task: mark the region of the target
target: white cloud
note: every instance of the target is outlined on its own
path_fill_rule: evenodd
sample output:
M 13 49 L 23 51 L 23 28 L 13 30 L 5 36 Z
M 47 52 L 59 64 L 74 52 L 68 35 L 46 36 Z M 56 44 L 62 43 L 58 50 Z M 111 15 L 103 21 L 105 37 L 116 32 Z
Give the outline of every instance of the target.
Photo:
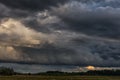
M 40 44 L 44 42 L 46 38 L 46 35 L 40 32 L 38 32 L 29 28 L 30 27 L 27 27 L 20 22 L 20 20 L 9 19 L 5 19 L 7 20 L 3 20 L 1 23 L 0 28 L 0 38 L 1 36 L 0 40 L 6 43 L 8 42 L 9 43 L 19 45 L 35 45 Z

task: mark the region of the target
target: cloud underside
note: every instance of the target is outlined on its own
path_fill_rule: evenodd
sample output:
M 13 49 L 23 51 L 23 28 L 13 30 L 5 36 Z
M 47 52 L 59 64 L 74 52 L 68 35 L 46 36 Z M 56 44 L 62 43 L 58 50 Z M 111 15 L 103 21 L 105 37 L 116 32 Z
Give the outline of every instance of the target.
M 91 65 L 95 66 L 114 67 L 120 67 L 120 32 L 120 5 L 119 7 L 120 1 L 118 0 L 89 0 L 91 1 L 83 0 L 65 0 L 64 2 L 61 0 L 26 0 L 12 0 L 15 2 L 13 2 L 9 0 L 1 0 L 0 3 L 0 58 L 0 62 L 8 63 L 31 64 L 55 65 L 67 65 L 86 66 Z

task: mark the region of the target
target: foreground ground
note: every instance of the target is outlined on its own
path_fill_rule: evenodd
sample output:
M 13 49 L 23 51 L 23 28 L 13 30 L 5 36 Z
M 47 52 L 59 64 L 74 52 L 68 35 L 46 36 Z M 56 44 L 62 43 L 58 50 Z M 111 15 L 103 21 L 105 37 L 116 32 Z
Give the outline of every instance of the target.
M 120 80 L 120 76 L 0 76 L 0 80 Z

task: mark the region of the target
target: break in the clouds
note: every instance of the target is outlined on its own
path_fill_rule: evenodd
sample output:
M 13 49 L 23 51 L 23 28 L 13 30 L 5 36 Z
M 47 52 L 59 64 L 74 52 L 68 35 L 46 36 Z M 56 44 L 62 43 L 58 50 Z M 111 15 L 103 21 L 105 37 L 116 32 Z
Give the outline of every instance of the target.
M 95 66 L 101 67 L 99 66 L 110 67 L 120 67 L 120 32 L 120 5 L 119 7 L 120 1 L 118 0 L 63 0 L 29 0 L 12 0 L 14 1 L 6 0 L 0 0 L 0 61 L 6 63 L 30 64 L 34 64 L 34 65 L 38 64 L 45 65 L 51 65 L 82 66 L 86 66 L 90 65 Z

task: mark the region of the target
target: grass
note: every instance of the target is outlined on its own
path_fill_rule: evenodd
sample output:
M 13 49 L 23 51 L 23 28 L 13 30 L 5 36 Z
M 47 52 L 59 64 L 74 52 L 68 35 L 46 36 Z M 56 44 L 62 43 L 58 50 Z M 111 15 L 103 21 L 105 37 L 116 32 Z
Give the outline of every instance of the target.
M 120 80 L 120 76 L 0 76 L 0 80 Z

